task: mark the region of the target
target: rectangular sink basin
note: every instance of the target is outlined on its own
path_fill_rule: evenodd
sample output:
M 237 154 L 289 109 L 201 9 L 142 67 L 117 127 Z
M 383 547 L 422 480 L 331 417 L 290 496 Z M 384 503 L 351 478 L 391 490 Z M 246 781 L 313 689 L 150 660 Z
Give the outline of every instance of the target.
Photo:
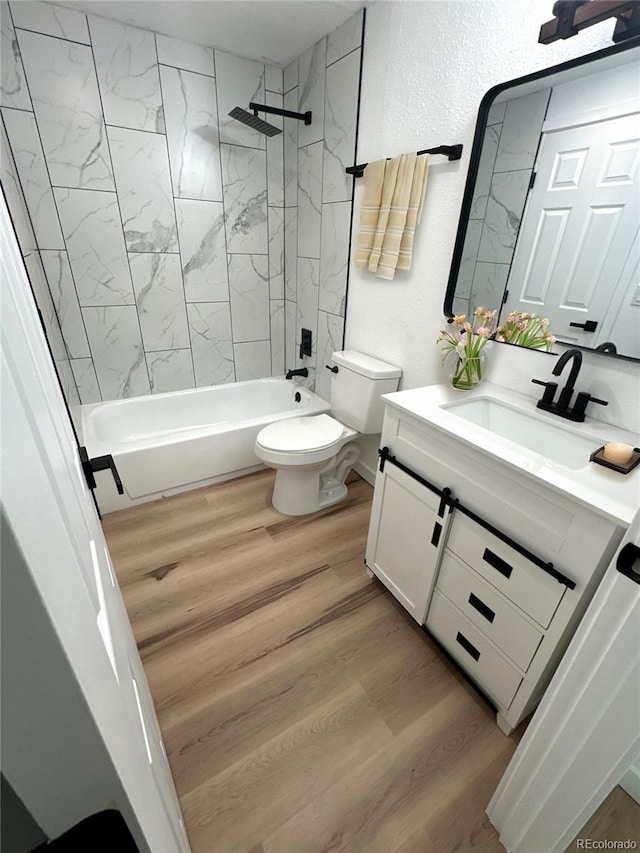
M 441 406 L 446 410 L 498 436 L 509 440 L 541 456 L 554 461 L 572 469 L 579 469 L 589 464 L 589 455 L 605 442 L 584 435 L 562 423 L 552 423 L 537 414 L 537 410 L 530 413 L 509 406 L 495 399 L 484 397 L 477 398 Z

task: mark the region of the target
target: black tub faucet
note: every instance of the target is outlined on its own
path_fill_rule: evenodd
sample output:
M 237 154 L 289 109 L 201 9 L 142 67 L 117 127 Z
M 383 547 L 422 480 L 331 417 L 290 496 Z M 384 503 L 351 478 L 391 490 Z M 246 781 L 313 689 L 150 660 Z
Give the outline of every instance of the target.
M 309 375 L 307 366 L 303 368 L 288 370 L 285 377 L 287 380 L 291 379 L 295 376 L 306 377 Z
M 556 376 L 560 375 L 569 360 L 573 361 L 567 383 L 560 393 L 556 406 L 560 410 L 568 409 L 572 398 L 576 382 L 582 363 L 582 351 L 573 348 L 566 351 L 560 356 L 551 373 Z

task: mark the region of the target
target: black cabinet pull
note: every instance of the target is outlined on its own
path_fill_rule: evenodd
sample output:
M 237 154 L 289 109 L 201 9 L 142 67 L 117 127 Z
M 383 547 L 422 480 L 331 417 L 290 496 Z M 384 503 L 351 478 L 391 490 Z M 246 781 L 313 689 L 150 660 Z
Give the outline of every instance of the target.
M 473 646 L 460 632 L 457 632 L 456 640 L 475 661 L 478 661 L 480 657 L 480 651 Z
M 482 559 L 504 576 L 509 579 L 513 571 L 513 567 L 489 549 L 486 547 Z
M 431 544 L 435 547 L 437 547 L 439 543 L 442 530 L 442 526 L 437 522 L 434 524 L 434 528 L 431 540 Z
M 493 623 L 495 616 L 495 612 L 485 604 L 485 603 L 472 593 L 471 593 L 468 600 L 469 604 L 473 607 L 486 619 L 491 623 Z
M 616 562 L 616 567 L 618 571 L 626 576 L 636 583 L 640 585 L 640 548 L 633 543 L 629 542 L 621 549 Z

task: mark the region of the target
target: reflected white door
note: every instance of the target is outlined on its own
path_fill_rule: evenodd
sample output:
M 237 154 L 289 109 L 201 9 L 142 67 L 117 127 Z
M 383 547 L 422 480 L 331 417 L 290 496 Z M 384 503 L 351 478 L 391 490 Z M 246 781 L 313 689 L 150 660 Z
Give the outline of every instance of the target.
M 152 851 L 189 851 L 189 846 L 150 693 L 96 511 L 81 469 L 78 448 L 37 313 L 4 199 L 0 196 L 0 220 L 2 291 L 2 506 L 53 629 L 147 842 Z M 33 770 L 47 750 L 45 740 L 39 752 L 37 738 L 47 738 L 46 701 L 42 709 L 42 732 L 34 731 L 29 747 L 34 761 L 26 762 L 9 730 L 4 729 L 3 768 L 21 797 L 47 834 L 55 838 L 76 821 L 84 793 L 75 780 L 67 778 L 53 789 L 47 788 L 47 774 Z M 21 643 L 23 637 L 3 637 L 3 642 Z M 92 778 L 90 773 L 78 772 L 78 778 Z M 69 734 L 69 748 L 73 747 L 73 731 Z
M 606 315 L 613 302 L 621 302 L 628 291 L 628 269 L 635 267 L 631 254 L 638 256 L 640 140 L 640 113 L 564 130 L 543 134 L 535 172 L 535 182 L 528 198 L 507 284 L 506 309 L 532 312 L 549 318 L 551 330 L 560 341 L 591 347 L 603 342 L 599 336 Z M 590 322 L 596 324 L 594 331 L 588 331 Z M 586 324 L 587 329 L 573 324 Z

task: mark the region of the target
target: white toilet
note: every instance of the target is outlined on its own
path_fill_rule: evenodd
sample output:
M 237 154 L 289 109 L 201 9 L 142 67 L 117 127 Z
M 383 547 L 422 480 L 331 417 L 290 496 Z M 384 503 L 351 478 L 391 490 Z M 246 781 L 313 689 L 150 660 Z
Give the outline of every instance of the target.
M 400 368 L 355 351 L 333 352 L 330 402 L 334 418 L 326 414 L 281 420 L 266 427 L 257 435 L 255 453 L 260 460 L 277 471 L 272 500 L 274 508 L 286 515 L 303 515 L 311 513 L 342 500 L 347 495 L 346 476 L 359 457 L 360 449 L 357 441 L 359 434 L 375 434 L 381 431 L 384 407 L 381 395 L 397 390 L 401 373 Z

